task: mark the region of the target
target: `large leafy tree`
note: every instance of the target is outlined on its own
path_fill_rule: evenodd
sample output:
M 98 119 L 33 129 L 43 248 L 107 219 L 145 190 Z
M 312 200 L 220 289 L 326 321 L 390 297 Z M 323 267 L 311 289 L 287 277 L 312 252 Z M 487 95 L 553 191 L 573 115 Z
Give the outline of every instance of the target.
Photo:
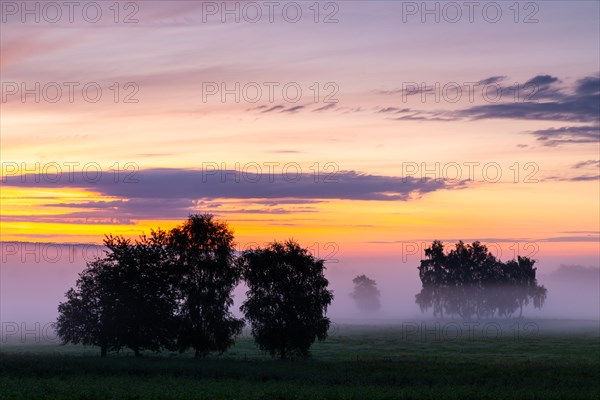
M 144 349 L 158 351 L 162 348 L 172 349 L 174 344 L 175 314 L 177 303 L 175 288 L 175 277 L 166 246 L 165 248 L 166 235 L 165 231 L 153 231 L 150 237 L 143 237 L 133 242 L 122 237 L 107 236 L 104 243 L 107 248 L 106 257 L 93 260 L 80 275 L 75 287 L 66 293 L 67 301 L 59 305 L 59 316 L 57 322 L 57 332 L 63 343 L 78 343 L 101 346 L 101 356 L 106 356 L 107 351 L 118 350 L 124 347 L 130 348 L 138 357 Z
M 150 237 L 143 236 L 135 242 L 119 237 L 109 237 L 104 244 L 109 248 L 108 259 L 114 263 L 117 281 L 114 285 L 120 305 L 116 308 L 117 327 L 119 342 L 124 347 L 132 349 L 137 357 L 144 350 L 159 351 L 163 348 L 174 350 L 175 314 L 177 309 L 176 276 L 166 243 L 166 233 L 160 230 L 153 231 Z
M 377 287 L 376 281 L 364 275 L 357 276 L 353 279 L 354 289 L 350 295 L 354 300 L 357 307 L 362 311 L 367 312 L 377 311 L 381 308 L 380 299 L 380 293 Z
M 114 310 L 116 306 L 116 295 L 110 289 L 115 281 L 112 274 L 112 264 L 105 259 L 97 259 L 87 264 L 86 270 L 80 273 L 75 288 L 71 288 L 66 294 L 67 300 L 58 306 L 59 316 L 55 325 L 59 337 L 64 344 L 68 343 L 99 346 L 101 350 L 101 356 L 106 357 L 108 351 L 119 349 L 119 344 L 117 338 L 115 314 Z
M 466 246 L 462 241 L 455 245 L 455 248 L 446 253 L 443 244 L 439 241 L 434 241 L 430 247 L 425 250 L 425 259 L 421 260 L 419 275 L 423 286 L 421 292 L 416 295 L 416 301 L 424 312 L 432 307 L 434 316 L 455 315 L 465 318 L 486 318 L 498 316 L 511 317 L 518 308 L 520 317 L 523 309 L 531 300 L 536 308 L 542 308 L 548 290 L 537 284 L 535 261 L 526 257 L 520 257 L 505 263 L 495 258 L 488 250 L 486 246 L 478 242 Z
M 178 316 L 178 334 L 177 343 L 180 351 L 194 348 L 196 359 L 213 351 L 223 352 L 234 343 L 234 337 L 240 333 L 244 325 L 243 321 L 234 317 L 230 310 L 233 303 L 232 291 L 240 280 L 240 271 L 234 260 L 234 240 L 233 233 L 226 223 L 218 221 L 211 215 L 191 215 L 186 222 L 170 231 L 168 240 L 170 249 L 177 271 L 180 306 Z
M 259 348 L 273 355 L 279 355 L 282 359 L 292 356 L 308 357 L 310 346 L 317 340 L 325 340 L 331 322 L 326 316 L 326 311 L 333 299 L 333 294 L 328 288 L 328 281 L 324 275 L 325 268 L 323 260 L 317 260 L 309 252 L 294 241 L 288 241 L 284 243 L 274 242 L 265 247 L 244 252 L 239 259 L 248 288 L 247 297 L 241 308 L 252 327 L 252 333 Z

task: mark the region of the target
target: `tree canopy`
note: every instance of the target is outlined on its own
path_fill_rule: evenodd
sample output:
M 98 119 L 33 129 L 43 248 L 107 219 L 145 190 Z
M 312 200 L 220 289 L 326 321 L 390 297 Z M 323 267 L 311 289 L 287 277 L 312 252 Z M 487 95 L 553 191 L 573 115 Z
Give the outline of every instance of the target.
M 282 358 L 293 356 L 308 357 L 310 347 L 315 340 L 325 340 L 331 322 L 326 316 L 326 311 L 333 299 L 333 293 L 327 289 L 328 281 L 324 275 L 325 268 L 323 260 L 315 259 L 309 252 L 294 241 L 288 241 L 284 243 L 274 242 L 265 247 L 245 252 L 239 259 L 245 281 L 248 286 L 247 298 L 241 307 L 252 328 L 252 333 L 259 348 Z
M 234 234 L 225 223 L 216 220 L 210 215 L 193 215 L 183 224 L 173 229 L 169 236 L 169 245 L 172 250 L 178 278 L 178 297 L 181 306 L 178 313 L 179 329 L 177 341 L 180 351 L 184 351 L 191 347 L 195 350 L 195 357 L 203 356 L 212 351 L 223 352 L 233 344 L 233 338 L 240 333 L 244 325 L 243 321 L 234 317 L 229 309 L 233 304 L 232 292 L 240 279 L 240 271 L 234 260 Z
M 380 293 L 377 287 L 376 281 L 371 279 L 364 274 L 357 276 L 353 279 L 354 289 L 350 295 L 354 300 L 356 305 L 361 311 L 366 312 L 378 311 L 381 307 L 380 300 Z
M 456 244 L 455 248 L 446 253 L 443 244 L 439 241 L 434 241 L 430 247 L 425 250 L 426 259 L 420 260 L 419 273 L 423 289 L 416 296 L 416 302 L 423 312 L 432 307 L 434 316 L 458 316 L 462 318 L 470 318 L 474 316 L 478 318 L 510 317 L 518 310 L 521 316 L 523 308 L 532 301 L 535 308 L 542 308 L 548 290 L 537 284 L 535 261 L 527 257 L 521 257 L 504 263 L 493 256 L 486 247 L 479 242 L 465 245 L 462 241 Z
M 101 353 L 104 357 L 108 351 L 119 350 L 124 347 L 130 348 L 137 356 L 145 349 L 156 351 L 162 348 L 172 349 L 177 301 L 174 289 L 174 271 L 162 244 L 167 233 L 160 231 L 153 231 L 150 237 L 142 237 L 134 242 L 120 237 L 107 236 L 104 243 L 108 250 L 106 257 L 97 259 L 89 263 L 87 267 L 79 276 L 75 289 L 71 289 L 66 293 L 67 301 L 59 304 L 59 315 L 56 325 L 58 334 L 64 343 L 81 343 L 85 345 L 96 345 L 101 347 Z
M 313 341 L 326 339 L 330 322 L 325 313 L 333 297 L 324 274 L 324 261 L 316 259 L 296 242 L 274 243 L 264 249 L 248 250 L 236 259 L 233 233 L 226 223 L 216 219 L 211 215 L 191 215 L 185 222 L 169 231 L 156 230 L 134 241 L 121 237 L 106 236 L 106 256 L 91 261 L 80 275 L 75 286 L 66 293 L 66 301 L 59 304 L 59 316 L 56 323 L 57 332 L 63 343 L 69 343 L 100 346 L 102 355 L 129 347 L 138 357 L 143 351 L 178 350 L 182 352 L 192 348 L 197 359 L 213 351 L 224 352 L 232 345 L 244 326 L 244 321 L 234 316 L 230 309 L 233 304 L 233 291 L 243 276 L 249 288 L 248 297 L 241 308 L 252 325 L 252 332 L 259 347 L 283 358 L 296 355 L 307 357 Z
M 153 231 L 149 237 L 143 236 L 134 241 L 120 237 L 107 236 L 104 243 L 107 248 L 106 256 L 90 262 L 80 275 L 75 287 L 66 292 L 66 301 L 59 305 L 59 316 L 56 324 L 57 332 L 63 343 L 78 343 L 101 346 L 101 355 L 126 347 L 138 355 L 144 350 L 158 351 L 162 349 L 184 351 L 193 347 L 198 358 L 212 351 L 223 351 L 233 344 L 233 338 L 242 331 L 243 321 L 233 317 L 229 309 L 233 305 L 232 292 L 239 281 L 240 274 L 234 259 L 233 234 L 226 224 L 218 221 L 209 215 L 191 215 L 187 221 L 167 232 L 161 230 Z

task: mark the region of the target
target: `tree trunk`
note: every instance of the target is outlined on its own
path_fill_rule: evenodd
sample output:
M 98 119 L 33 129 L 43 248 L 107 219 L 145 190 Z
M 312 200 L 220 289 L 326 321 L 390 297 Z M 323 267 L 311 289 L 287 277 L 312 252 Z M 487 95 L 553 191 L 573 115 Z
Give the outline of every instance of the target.
M 101 358 L 106 358 L 107 356 L 107 345 L 106 343 L 102 343 L 101 348 Z
M 136 358 L 140 358 L 141 356 L 141 354 L 139 348 L 135 348 L 134 351 L 134 353 Z
M 200 352 L 199 348 L 196 348 L 195 351 L 195 358 L 196 360 L 200 359 Z

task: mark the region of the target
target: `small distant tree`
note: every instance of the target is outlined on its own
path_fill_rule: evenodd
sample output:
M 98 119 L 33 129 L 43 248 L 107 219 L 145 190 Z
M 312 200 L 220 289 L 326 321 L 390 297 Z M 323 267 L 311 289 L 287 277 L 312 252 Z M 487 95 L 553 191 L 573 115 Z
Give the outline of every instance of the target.
M 211 215 L 191 215 L 186 222 L 170 231 L 169 236 L 169 244 L 177 270 L 180 305 L 178 316 L 178 335 L 177 342 L 180 352 L 191 348 L 195 349 L 195 357 L 200 358 L 212 351 L 223 352 L 234 343 L 234 337 L 240 333 L 244 325 L 243 321 L 234 317 L 230 310 L 233 303 L 232 291 L 240 281 L 240 271 L 234 260 L 234 240 L 233 233 L 225 223 L 217 220 Z
M 308 357 L 310 346 L 317 340 L 325 340 L 331 322 L 326 316 L 326 311 L 333 299 L 333 294 L 328 288 L 328 281 L 324 275 L 325 268 L 323 260 L 316 259 L 296 242 L 290 240 L 284 243 L 274 242 L 266 247 L 244 252 L 239 260 L 243 272 L 243 276 L 248 286 L 247 297 L 241 308 L 252 327 L 252 334 L 259 348 L 283 359 L 291 356 Z
M 380 293 L 377 287 L 376 281 L 369 278 L 365 274 L 357 276 L 353 279 L 354 289 L 350 295 L 354 300 L 356 305 L 360 310 L 365 312 L 378 311 L 380 308 Z

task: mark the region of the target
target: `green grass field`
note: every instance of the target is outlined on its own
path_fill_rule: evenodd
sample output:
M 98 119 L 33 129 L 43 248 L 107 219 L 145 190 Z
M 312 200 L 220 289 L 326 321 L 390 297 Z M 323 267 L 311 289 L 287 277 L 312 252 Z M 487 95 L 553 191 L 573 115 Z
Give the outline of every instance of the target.
M 535 330 L 506 323 L 501 324 L 502 335 L 498 335 L 494 325 L 486 334 L 479 325 L 469 336 L 465 328 L 459 336 L 455 325 L 450 327 L 447 320 L 434 330 L 434 322 L 427 322 L 428 331 L 414 331 L 418 324 L 375 326 L 345 325 L 337 326 L 328 340 L 314 345 L 312 360 L 276 360 L 258 351 L 249 337 L 241 337 L 232 349 L 224 354 L 197 361 L 189 354 L 149 353 L 139 360 L 126 352 L 110 355 L 105 359 L 99 358 L 97 349 L 76 346 L 3 344 L 0 355 L 0 399 L 311 399 L 529 399 L 600 398 L 600 342 L 598 334 L 598 322 L 535 321 Z

